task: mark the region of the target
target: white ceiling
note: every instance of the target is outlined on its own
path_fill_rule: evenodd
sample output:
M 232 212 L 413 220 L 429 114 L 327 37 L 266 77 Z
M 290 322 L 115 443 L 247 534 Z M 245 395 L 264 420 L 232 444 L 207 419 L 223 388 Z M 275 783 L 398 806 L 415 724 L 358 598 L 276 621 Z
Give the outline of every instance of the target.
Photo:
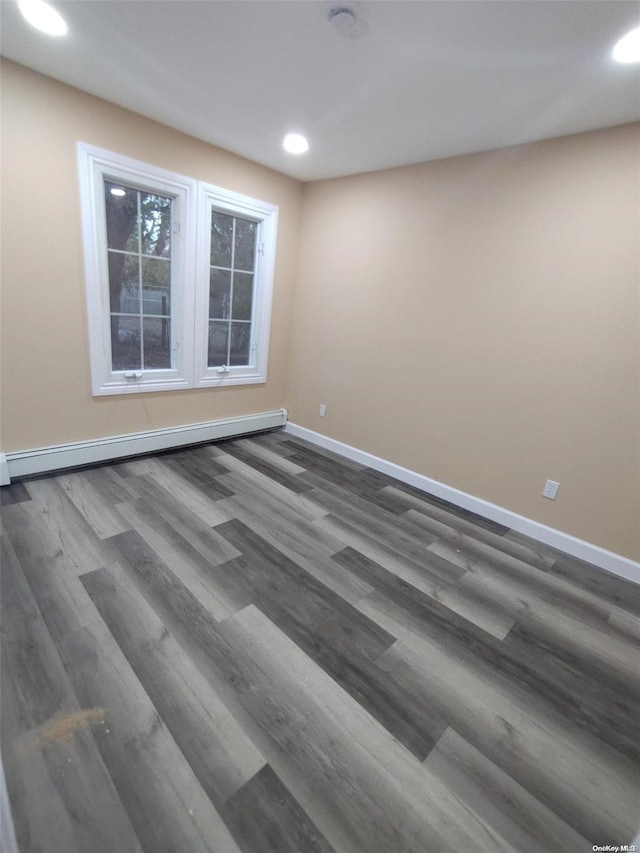
M 54 0 L 70 27 L 67 37 L 52 38 L 34 31 L 20 16 L 13 0 L 0 0 L 2 55 L 70 84 L 302 180 L 311 180 L 413 163 L 640 120 L 640 64 L 621 66 L 611 61 L 610 50 L 617 39 L 640 22 L 640 3 L 623 0 L 364 0 L 353 2 L 306 0 Z M 329 9 L 344 5 L 355 11 L 358 21 L 349 35 L 340 34 L 328 20 Z M 287 155 L 280 145 L 285 133 L 292 130 L 307 134 L 311 148 L 304 156 Z

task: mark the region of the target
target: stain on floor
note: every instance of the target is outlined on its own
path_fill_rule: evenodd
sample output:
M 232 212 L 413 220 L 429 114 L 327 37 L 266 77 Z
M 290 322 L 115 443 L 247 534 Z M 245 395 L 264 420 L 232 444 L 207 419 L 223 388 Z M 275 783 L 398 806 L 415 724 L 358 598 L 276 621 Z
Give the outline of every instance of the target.
M 77 731 L 86 729 L 91 726 L 105 724 L 105 710 L 101 708 L 93 708 L 68 713 L 54 718 L 43 726 L 38 735 L 38 744 L 45 745 L 59 743 L 69 743 Z

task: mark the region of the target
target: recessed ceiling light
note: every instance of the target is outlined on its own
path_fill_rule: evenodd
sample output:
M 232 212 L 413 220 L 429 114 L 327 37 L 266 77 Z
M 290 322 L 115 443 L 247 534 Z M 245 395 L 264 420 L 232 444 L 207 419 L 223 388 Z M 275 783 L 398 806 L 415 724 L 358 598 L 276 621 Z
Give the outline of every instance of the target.
M 24 18 L 34 27 L 47 34 L 55 36 L 60 36 L 67 33 L 67 24 L 59 13 L 51 6 L 43 0 L 18 0 L 18 6 Z
M 618 41 L 613 49 L 612 55 L 617 62 L 624 63 L 631 63 L 640 62 L 640 26 L 629 32 Z
M 290 133 L 285 138 L 283 142 L 283 146 L 287 152 L 294 154 L 300 154 L 304 153 L 310 148 L 307 140 L 303 135 L 296 133 Z

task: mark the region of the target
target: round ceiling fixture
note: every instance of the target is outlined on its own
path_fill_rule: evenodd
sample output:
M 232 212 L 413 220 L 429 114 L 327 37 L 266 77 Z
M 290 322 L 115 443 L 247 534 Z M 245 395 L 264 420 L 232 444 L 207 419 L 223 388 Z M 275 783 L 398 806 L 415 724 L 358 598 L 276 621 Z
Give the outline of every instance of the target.
M 309 148 L 309 144 L 307 140 L 303 135 L 296 133 L 290 133 L 283 139 L 283 146 L 288 153 L 297 154 L 305 153 Z
M 354 12 L 347 7 L 334 7 L 329 11 L 328 18 L 329 22 L 339 31 L 344 33 L 352 30 L 356 23 L 356 17 Z
M 640 26 L 629 32 L 618 41 L 612 51 L 613 58 L 620 63 L 631 63 L 640 62 Z
M 51 6 L 43 0 L 18 0 L 18 6 L 20 11 L 23 16 L 32 26 L 49 35 L 56 36 L 66 35 L 68 29 L 66 23 L 60 14 Z

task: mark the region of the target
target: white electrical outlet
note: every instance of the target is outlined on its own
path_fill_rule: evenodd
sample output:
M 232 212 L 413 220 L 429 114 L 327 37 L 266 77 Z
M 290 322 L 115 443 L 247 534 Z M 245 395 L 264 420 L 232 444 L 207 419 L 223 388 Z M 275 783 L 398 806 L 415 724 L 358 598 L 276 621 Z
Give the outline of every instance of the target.
M 324 418 L 326 415 L 326 405 L 324 404 L 320 404 L 319 409 L 319 415 Z
M 557 492 L 560 484 L 557 482 L 551 480 L 547 480 L 544 488 L 542 494 L 545 497 L 552 500 L 556 498 Z

